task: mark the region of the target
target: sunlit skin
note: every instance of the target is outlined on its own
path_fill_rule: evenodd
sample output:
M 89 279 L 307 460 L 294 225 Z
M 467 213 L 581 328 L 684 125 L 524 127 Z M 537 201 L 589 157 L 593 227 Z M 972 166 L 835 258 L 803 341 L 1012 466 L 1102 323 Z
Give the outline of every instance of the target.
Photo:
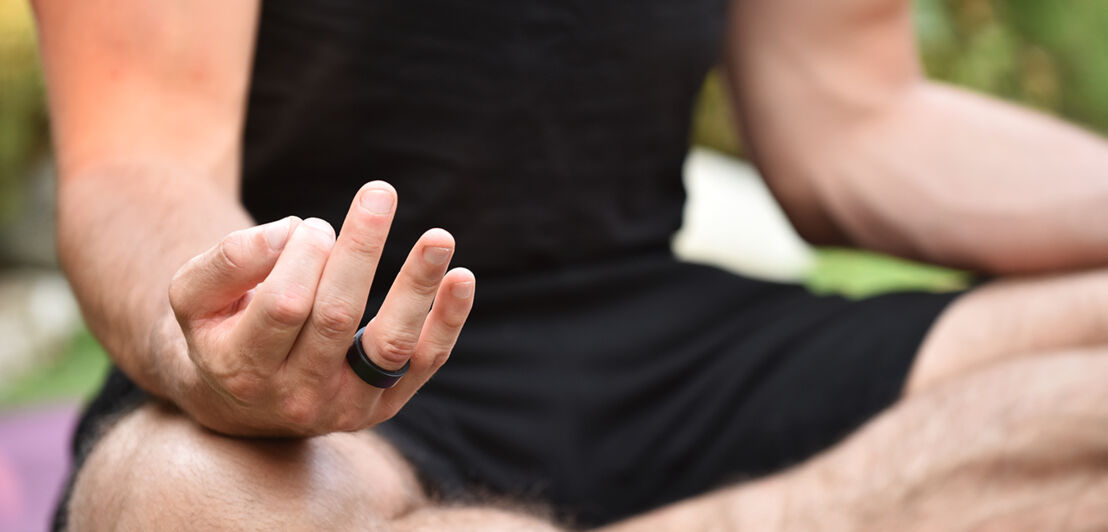
M 413 368 L 399 387 L 383 392 L 351 378 L 343 360 L 396 206 L 403 201 L 386 182 L 368 183 L 353 194 L 340 234 L 320 220 L 251 220 L 239 202 L 239 151 L 259 3 L 248 1 L 35 0 L 59 171 L 59 253 L 90 327 L 125 373 L 165 403 L 143 407 L 117 422 L 98 444 L 78 479 L 70 510 L 72 529 L 325 529 L 556 529 L 541 516 L 514 507 L 441 507 L 422 493 L 408 464 L 368 429 L 393 414 L 446 359 L 475 298 L 476 280 L 469 270 L 448 268 L 455 241 L 446 231 L 432 228 L 418 241 L 363 344 L 377 364 L 394 369 L 410 358 Z M 1093 135 L 1051 118 L 924 80 L 914 47 L 907 0 L 734 0 L 724 66 L 733 89 L 739 124 L 756 163 L 799 231 L 813 241 L 846 243 L 993 274 L 1044 276 L 1003 278 L 960 299 L 941 316 L 922 346 L 902 400 L 838 446 L 781 474 L 721 489 L 615 524 L 613 530 L 1079 530 L 1108 528 L 1108 352 L 1108 329 L 1100 322 L 1108 303 L 1108 227 L 1101 207 L 1108 192 L 1108 145 Z M 243 438 L 258 435 L 295 437 L 284 441 Z

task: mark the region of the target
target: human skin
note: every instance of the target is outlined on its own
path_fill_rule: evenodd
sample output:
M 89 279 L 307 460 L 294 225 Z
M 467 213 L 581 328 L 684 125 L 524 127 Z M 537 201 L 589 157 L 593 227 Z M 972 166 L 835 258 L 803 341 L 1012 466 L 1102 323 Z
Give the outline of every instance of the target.
M 798 231 L 810 241 L 825 244 L 849 244 L 934 263 L 996 274 L 1019 274 L 1098 267 L 1108 264 L 1108 164 L 1108 145 L 1100 137 L 1058 120 L 960 89 L 930 82 L 924 77 L 912 29 L 911 2 L 900 0 L 838 0 L 826 3 L 797 0 L 733 0 L 724 62 L 746 147 Z
M 721 489 L 605 527 L 606 532 L 714 530 L 828 531 L 1037 530 L 1103 530 L 1108 521 L 1108 437 L 1102 429 L 1108 421 L 1108 351 L 1093 349 L 1046 352 L 994 365 L 985 370 L 936 381 L 910 395 L 836 447 L 791 470 L 752 482 Z M 74 530 L 561 530 L 540 515 L 506 504 L 455 506 L 438 504 L 422 493 L 412 471 L 391 447 L 369 433 L 338 433 L 296 441 L 263 441 L 221 437 L 204 430 L 167 406 L 148 405 L 123 419 L 99 443 L 78 479 L 70 513 Z
M 256 227 L 236 197 L 244 101 L 258 7 L 255 2 L 36 1 L 59 166 L 59 252 L 90 326 L 120 367 L 142 387 L 175 406 L 147 406 L 119 421 L 98 445 L 78 480 L 73 501 L 74 528 L 265 528 L 267 521 L 282 528 L 551 528 L 541 518 L 498 507 L 444 508 L 417 491 L 407 464 L 371 433 L 345 434 L 387 418 L 442 363 L 472 301 L 473 274 L 419 261 L 430 248 L 454 248 L 448 233 L 432 230 L 419 241 L 391 302 L 374 323 L 394 324 L 368 339 L 366 348 L 381 366 L 397 367 L 412 356 L 408 388 L 391 400 L 351 379 L 341 359 L 361 309 L 328 296 L 341 278 L 354 283 L 362 302 L 371 279 L 348 276 L 373 263 L 397 198 L 386 215 L 364 210 L 360 199 L 374 190 L 393 195 L 391 186 L 372 182 L 356 194 L 339 238 L 328 227 L 292 218 Z M 1095 137 L 1042 116 L 928 84 L 919 77 L 904 1 L 843 0 L 816 6 L 793 1 L 748 0 L 735 4 L 728 68 L 744 130 L 769 183 L 802 233 L 997 274 L 1104 265 L 1108 224 L 1071 222 L 1097 219 L 1108 152 Z M 1099 283 L 1097 273 L 1011 282 L 959 300 L 931 332 L 909 381 L 909 397 L 837 448 L 792 471 L 683 502 L 620 524 L 626 529 L 873 529 L 914 516 L 925 528 L 958 529 L 968 506 L 1000 515 L 1014 507 L 1047 519 L 1064 493 L 1068 515 L 1103 491 L 1104 442 L 1080 429 L 1081 423 L 1103 424 L 1104 355 L 1069 350 L 1106 343 L 1094 313 L 1105 305 L 1073 295 Z M 232 438 L 223 435 L 321 435 L 290 443 Z M 1007 414 L 1000 436 L 982 439 L 983 422 Z M 273 296 L 292 286 L 300 290 L 296 301 L 279 304 Z M 268 322 L 283 331 L 271 338 L 254 331 Z M 1010 332 L 1046 318 L 1027 338 Z M 443 305 L 426 317 L 434 286 Z M 974 146 L 989 146 L 1007 158 L 985 157 Z M 1029 443 L 1014 450 L 1003 444 L 1011 439 Z M 257 341 L 277 349 L 244 349 Z
M 445 360 L 472 305 L 475 279 L 467 269 L 446 270 L 455 242 L 443 229 L 430 230 L 420 238 L 362 339 L 369 357 L 383 369 L 399 369 L 410 359 L 413 367 L 400 386 L 383 392 L 358 380 L 343 358 L 359 322 L 396 205 L 396 193 L 387 183 L 371 182 L 358 191 L 336 241 L 334 230 L 322 220 L 289 218 L 256 228 L 238 201 L 240 135 L 257 4 L 211 2 L 167 3 L 154 7 L 110 0 L 83 3 L 37 2 L 59 166 L 59 256 L 90 326 L 117 364 L 144 389 L 177 405 L 202 425 L 225 434 L 282 436 L 319 434 L 370 427 L 394 414 Z

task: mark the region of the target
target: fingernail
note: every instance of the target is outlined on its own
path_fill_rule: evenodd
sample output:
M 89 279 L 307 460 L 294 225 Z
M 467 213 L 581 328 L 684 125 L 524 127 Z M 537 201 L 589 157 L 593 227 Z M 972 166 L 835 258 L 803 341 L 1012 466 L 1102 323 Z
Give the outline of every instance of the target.
M 265 237 L 271 249 L 278 251 L 282 250 L 288 240 L 290 220 L 288 217 L 282 220 L 268 224 L 265 230 Z
M 455 285 L 452 289 L 452 294 L 459 299 L 465 299 L 472 296 L 474 289 L 474 282 L 464 282 Z
M 375 214 L 386 214 L 391 211 L 393 203 L 393 197 L 389 192 L 382 190 L 369 190 L 361 195 L 361 203 L 364 208 Z
M 309 227 L 329 234 L 334 235 L 334 231 L 330 224 L 323 220 L 318 218 L 307 218 L 303 223 Z
M 443 247 L 427 247 L 423 254 L 424 260 L 433 265 L 442 265 L 448 261 L 451 249 Z

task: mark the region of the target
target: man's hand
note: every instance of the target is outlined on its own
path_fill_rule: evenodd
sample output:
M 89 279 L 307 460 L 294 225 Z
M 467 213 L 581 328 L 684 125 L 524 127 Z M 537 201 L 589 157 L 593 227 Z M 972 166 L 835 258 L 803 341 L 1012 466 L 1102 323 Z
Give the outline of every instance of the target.
M 358 326 L 395 209 L 396 193 L 387 183 L 375 182 L 363 186 L 352 204 L 337 241 L 332 227 L 320 219 L 299 220 L 293 217 L 229 234 L 222 242 L 180 267 L 169 286 L 170 303 L 187 342 L 189 363 L 179 364 L 181 389 L 170 391 L 171 398 L 201 424 L 223 433 L 239 435 L 312 435 L 366 428 L 392 417 L 446 360 L 472 306 L 475 279 L 467 269 L 446 272 L 455 244 L 450 234 L 440 229 L 429 230 L 418 240 L 387 295 L 378 315 L 369 324 L 361 341 L 375 365 L 395 371 L 411 360 L 411 371 L 392 388 L 384 390 L 366 384 L 346 365 L 345 356 Z
M 399 409 L 445 359 L 471 306 L 474 279 L 467 270 L 445 273 L 453 247 L 453 237 L 438 229 L 423 236 L 365 337 L 366 352 L 382 368 L 395 369 L 411 358 L 411 371 L 387 392 L 365 385 L 345 363 L 395 207 L 395 191 L 383 182 L 366 185 L 354 202 L 337 242 L 326 223 L 290 219 L 246 230 L 254 223 L 240 202 L 242 135 L 260 2 L 99 0 L 86 2 L 34 0 L 48 88 L 58 167 L 58 254 L 91 329 L 115 363 L 136 384 L 154 396 L 174 402 L 204 426 L 232 435 L 301 435 L 364 427 L 381 421 Z M 179 266 L 222 237 L 220 245 Z

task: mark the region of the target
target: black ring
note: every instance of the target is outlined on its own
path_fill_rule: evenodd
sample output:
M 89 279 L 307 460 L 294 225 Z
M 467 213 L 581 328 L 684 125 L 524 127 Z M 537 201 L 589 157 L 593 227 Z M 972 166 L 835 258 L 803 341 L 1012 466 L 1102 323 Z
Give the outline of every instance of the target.
M 351 368 L 363 381 L 372 386 L 384 389 L 390 388 L 402 377 L 406 374 L 410 367 L 410 360 L 400 369 L 393 371 L 382 369 L 371 361 L 364 349 L 361 341 L 365 328 L 363 327 L 355 333 L 354 340 L 346 355 L 346 360 Z

